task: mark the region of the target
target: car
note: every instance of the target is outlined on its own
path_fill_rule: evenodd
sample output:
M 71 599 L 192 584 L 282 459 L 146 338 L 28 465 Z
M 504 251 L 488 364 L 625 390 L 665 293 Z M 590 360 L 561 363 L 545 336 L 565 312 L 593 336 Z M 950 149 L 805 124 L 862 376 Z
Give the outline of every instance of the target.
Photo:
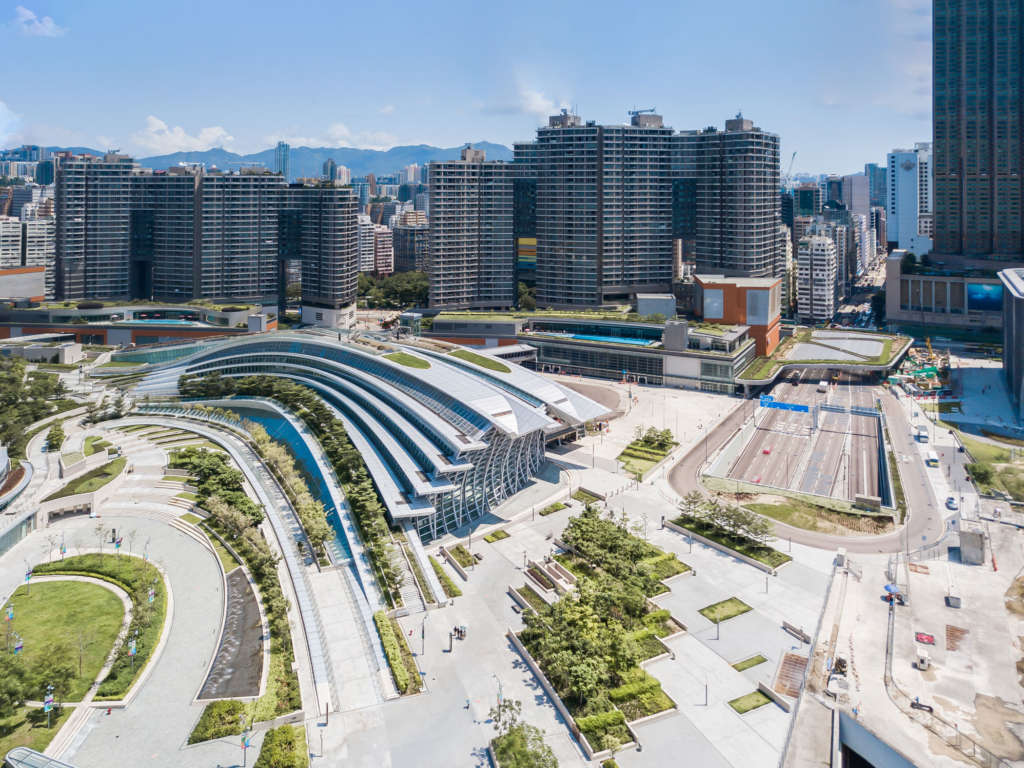
M 772 450 L 771 447 L 766 447 L 762 449 L 762 453 L 765 455 L 770 455 Z
M 949 495 L 945 502 L 945 506 L 950 510 L 954 511 L 958 510 L 958 503 L 955 497 Z

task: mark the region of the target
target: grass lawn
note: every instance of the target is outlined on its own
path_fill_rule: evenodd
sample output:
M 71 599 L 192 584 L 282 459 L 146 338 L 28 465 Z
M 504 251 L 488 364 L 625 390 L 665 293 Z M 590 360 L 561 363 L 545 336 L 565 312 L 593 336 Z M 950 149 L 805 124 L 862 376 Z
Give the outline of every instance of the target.
M 82 493 L 91 493 L 104 486 L 117 477 L 124 468 L 127 458 L 121 457 L 92 470 L 70 482 L 61 489 L 43 500 L 48 501 Z
M 229 573 L 238 567 L 239 563 L 219 540 L 215 537 L 207 533 L 207 536 L 216 552 L 225 573 Z
M 859 530 L 867 523 L 877 519 L 883 527 L 889 518 L 876 518 L 872 516 L 848 514 L 828 509 L 797 499 L 788 499 L 784 502 L 758 503 L 745 503 L 744 506 L 749 510 L 795 527 L 807 530 L 824 530 L 822 523 L 829 523 Z
M 511 369 L 499 360 L 473 352 L 467 349 L 458 349 L 449 353 L 450 355 L 475 364 L 490 370 L 503 373 L 510 373 Z
M 566 508 L 565 504 L 560 502 L 556 502 L 546 507 L 538 513 L 542 516 L 547 516 L 554 513 Z
M 85 455 L 81 452 L 69 452 L 67 453 L 62 453 L 62 458 L 65 466 L 72 466 L 85 459 Z
M 191 492 L 184 491 L 176 494 L 176 498 L 179 498 L 193 502 L 198 502 L 200 497 L 196 494 Z
M 582 489 L 579 489 L 572 494 L 572 498 L 582 502 L 586 505 L 600 501 L 599 498 Z
M 162 479 L 165 481 L 175 482 L 179 482 L 189 484 L 192 479 L 191 477 L 183 475 L 165 474 Z
M 39 752 L 43 752 L 74 710 L 66 707 L 59 710 L 55 710 L 51 717 L 51 728 L 46 728 L 46 716 L 41 709 L 24 707 L 16 710 L 10 717 L 0 718 L 0 755 L 4 755 L 15 747 L 24 746 Z
M 89 640 L 82 657 L 81 674 L 72 682 L 67 701 L 80 700 L 98 674 L 115 641 L 124 617 L 124 611 L 120 598 L 108 589 L 94 584 L 69 581 L 65 582 L 38 582 L 30 585 L 27 594 L 25 585 L 18 587 L 11 600 L 14 606 L 12 629 L 22 636 L 24 642 L 23 659 L 30 668 L 48 653 L 50 644 L 67 644 L 77 671 L 79 632 L 85 632 Z M 33 693 L 32 698 L 41 699 L 41 694 Z M 6 604 L 2 610 L 5 617 L 7 608 Z
M 641 440 L 634 440 L 621 452 L 617 458 L 622 463 L 625 470 L 631 474 L 640 476 L 640 478 L 667 455 L 675 444 L 664 449 L 653 446 Z
M 146 364 L 142 362 L 122 361 L 110 361 L 96 367 L 99 369 L 126 368 L 133 368 Z
M 199 524 L 202 520 L 202 518 L 194 514 L 190 513 L 187 513 L 180 516 L 180 518 L 186 522 L 193 524 Z
M 86 457 L 110 447 L 111 443 L 100 436 L 88 436 L 84 442 L 84 453 Z
M 712 622 L 717 624 L 752 610 L 751 607 L 738 598 L 731 597 L 724 600 L 699 609 L 699 613 Z
M 762 655 L 758 654 L 749 658 L 736 663 L 732 665 L 734 669 L 741 672 L 745 670 L 766 662 L 768 660 Z
M 978 440 L 960 432 L 958 436 L 971 456 L 976 462 L 991 463 L 1005 463 L 1010 462 L 1010 449 L 997 446 L 990 443 Z
M 767 379 L 771 374 L 778 363 L 771 358 L 765 357 L 760 357 L 752 361 L 739 375 L 739 379 L 756 380 Z
M 394 352 L 383 356 L 384 358 L 401 365 L 412 368 L 419 369 L 427 369 L 431 367 L 429 361 L 419 357 L 403 352 Z
M 758 690 L 729 701 L 729 705 L 739 714 L 743 714 L 765 705 L 771 703 L 771 699 Z
M 505 530 L 499 529 L 485 536 L 484 535 L 484 540 L 489 543 L 493 543 L 500 540 L 504 539 L 509 538 L 510 534 L 508 534 Z

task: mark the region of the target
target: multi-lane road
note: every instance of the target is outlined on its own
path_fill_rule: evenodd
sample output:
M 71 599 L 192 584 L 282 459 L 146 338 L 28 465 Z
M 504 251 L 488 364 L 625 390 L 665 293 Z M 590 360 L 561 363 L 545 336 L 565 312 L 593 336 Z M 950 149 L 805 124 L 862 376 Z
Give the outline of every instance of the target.
M 811 413 L 770 409 L 765 412 L 759 425 L 728 473 L 729 477 L 773 487 L 853 500 L 859 495 L 878 496 L 877 428 L 877 418 L 824 411 L 819 412 L 819 429 L 813 431 Z M 829 375 L 826 371 L 811 370 L 776 384 L 772 392 L 777 401 L 805 405 L 812 407 L 826 403 L 845 407 L 856 406 L 873 408 L 874 390 L 866 383 L 843 373 L 837 383 L 830 383 L 826 393 L 819 392 L 819 382 Z
M 945 531 L 941 500 L 936 501 L 922 462 L 918 460 L 909 423 L 899 402 L 887 392 L 874 390 L 882 403 L 894 451 L 899 455 L 911 457 L 908 461 L 900 462 L 900 472 L 908 510 L 907 520 L 895 532 L 873 536 L 844 537 L 810 531 L 773 521 L 776 535 L 805 545 L 826 549 L 844 548 L 851 553 L 893 552 L 937 541 Z M 699 474 L 707 454 L 716 452 L 733 437 L 749 416 L 749 409 L 741 408 L 733 412 L 709 432 L 704 441 L 693 448 L 670 470 L 668 478 L 673 491 L 682 496 L 693 490 L 702 490 Z

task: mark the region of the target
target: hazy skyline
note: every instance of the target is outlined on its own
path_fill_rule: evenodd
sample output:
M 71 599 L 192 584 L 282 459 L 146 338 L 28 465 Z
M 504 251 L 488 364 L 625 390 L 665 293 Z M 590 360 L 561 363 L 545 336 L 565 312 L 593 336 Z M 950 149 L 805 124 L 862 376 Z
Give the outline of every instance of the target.
M 739 110 L 761 127 L 781 135 L 783 170 L 796 149 L 795 172 L 857 172 L 865 162 L 883 162 L 889 149 L 931 139 L 931 3 L 918 0 L 794 0 L 772 5 L 743 0 L 728 4 L 658 1 L 636 6 L 624 17 L 622 5 L 602 1 L 479 5 L 461 0 L 438 5 L 386 2 L 365 6 L 300 1 L 286 6 L 225 0 L 217 3 L 141 4 L 112 0 L 90 3 L 25 0 L 25 5 L 0 6 L 0 36 L 8 71 L 0 90 L 0 146 L 30 143 L 118 148 L 138 156 L 221 146 L 242 153 L 264 149 L 282 139 L 294 145 L 381 148 L 406 144 L 449 146 L 482 139 L 507 144 L 533 138 L 535 127 L 563 106 L 577 109 L 582 118 L 607 123 L 625 122 L 629 108 L 655 107 L 676 130 L 720 125 Z

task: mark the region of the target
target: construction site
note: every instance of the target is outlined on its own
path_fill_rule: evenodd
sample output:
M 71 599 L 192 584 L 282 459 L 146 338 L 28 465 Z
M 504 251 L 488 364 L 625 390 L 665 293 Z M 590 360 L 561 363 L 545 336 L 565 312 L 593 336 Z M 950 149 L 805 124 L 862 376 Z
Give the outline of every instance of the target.
M 926 397 L 942 399 L 953 397 L 950 375 L 950 352 L 934 349 L 930 338 L 927 338 L 924 347 L 916 346 L 911 348 L 895 372 L 887 378 L 887 384 L 900 386 L 911 396 L 917 398 Z

